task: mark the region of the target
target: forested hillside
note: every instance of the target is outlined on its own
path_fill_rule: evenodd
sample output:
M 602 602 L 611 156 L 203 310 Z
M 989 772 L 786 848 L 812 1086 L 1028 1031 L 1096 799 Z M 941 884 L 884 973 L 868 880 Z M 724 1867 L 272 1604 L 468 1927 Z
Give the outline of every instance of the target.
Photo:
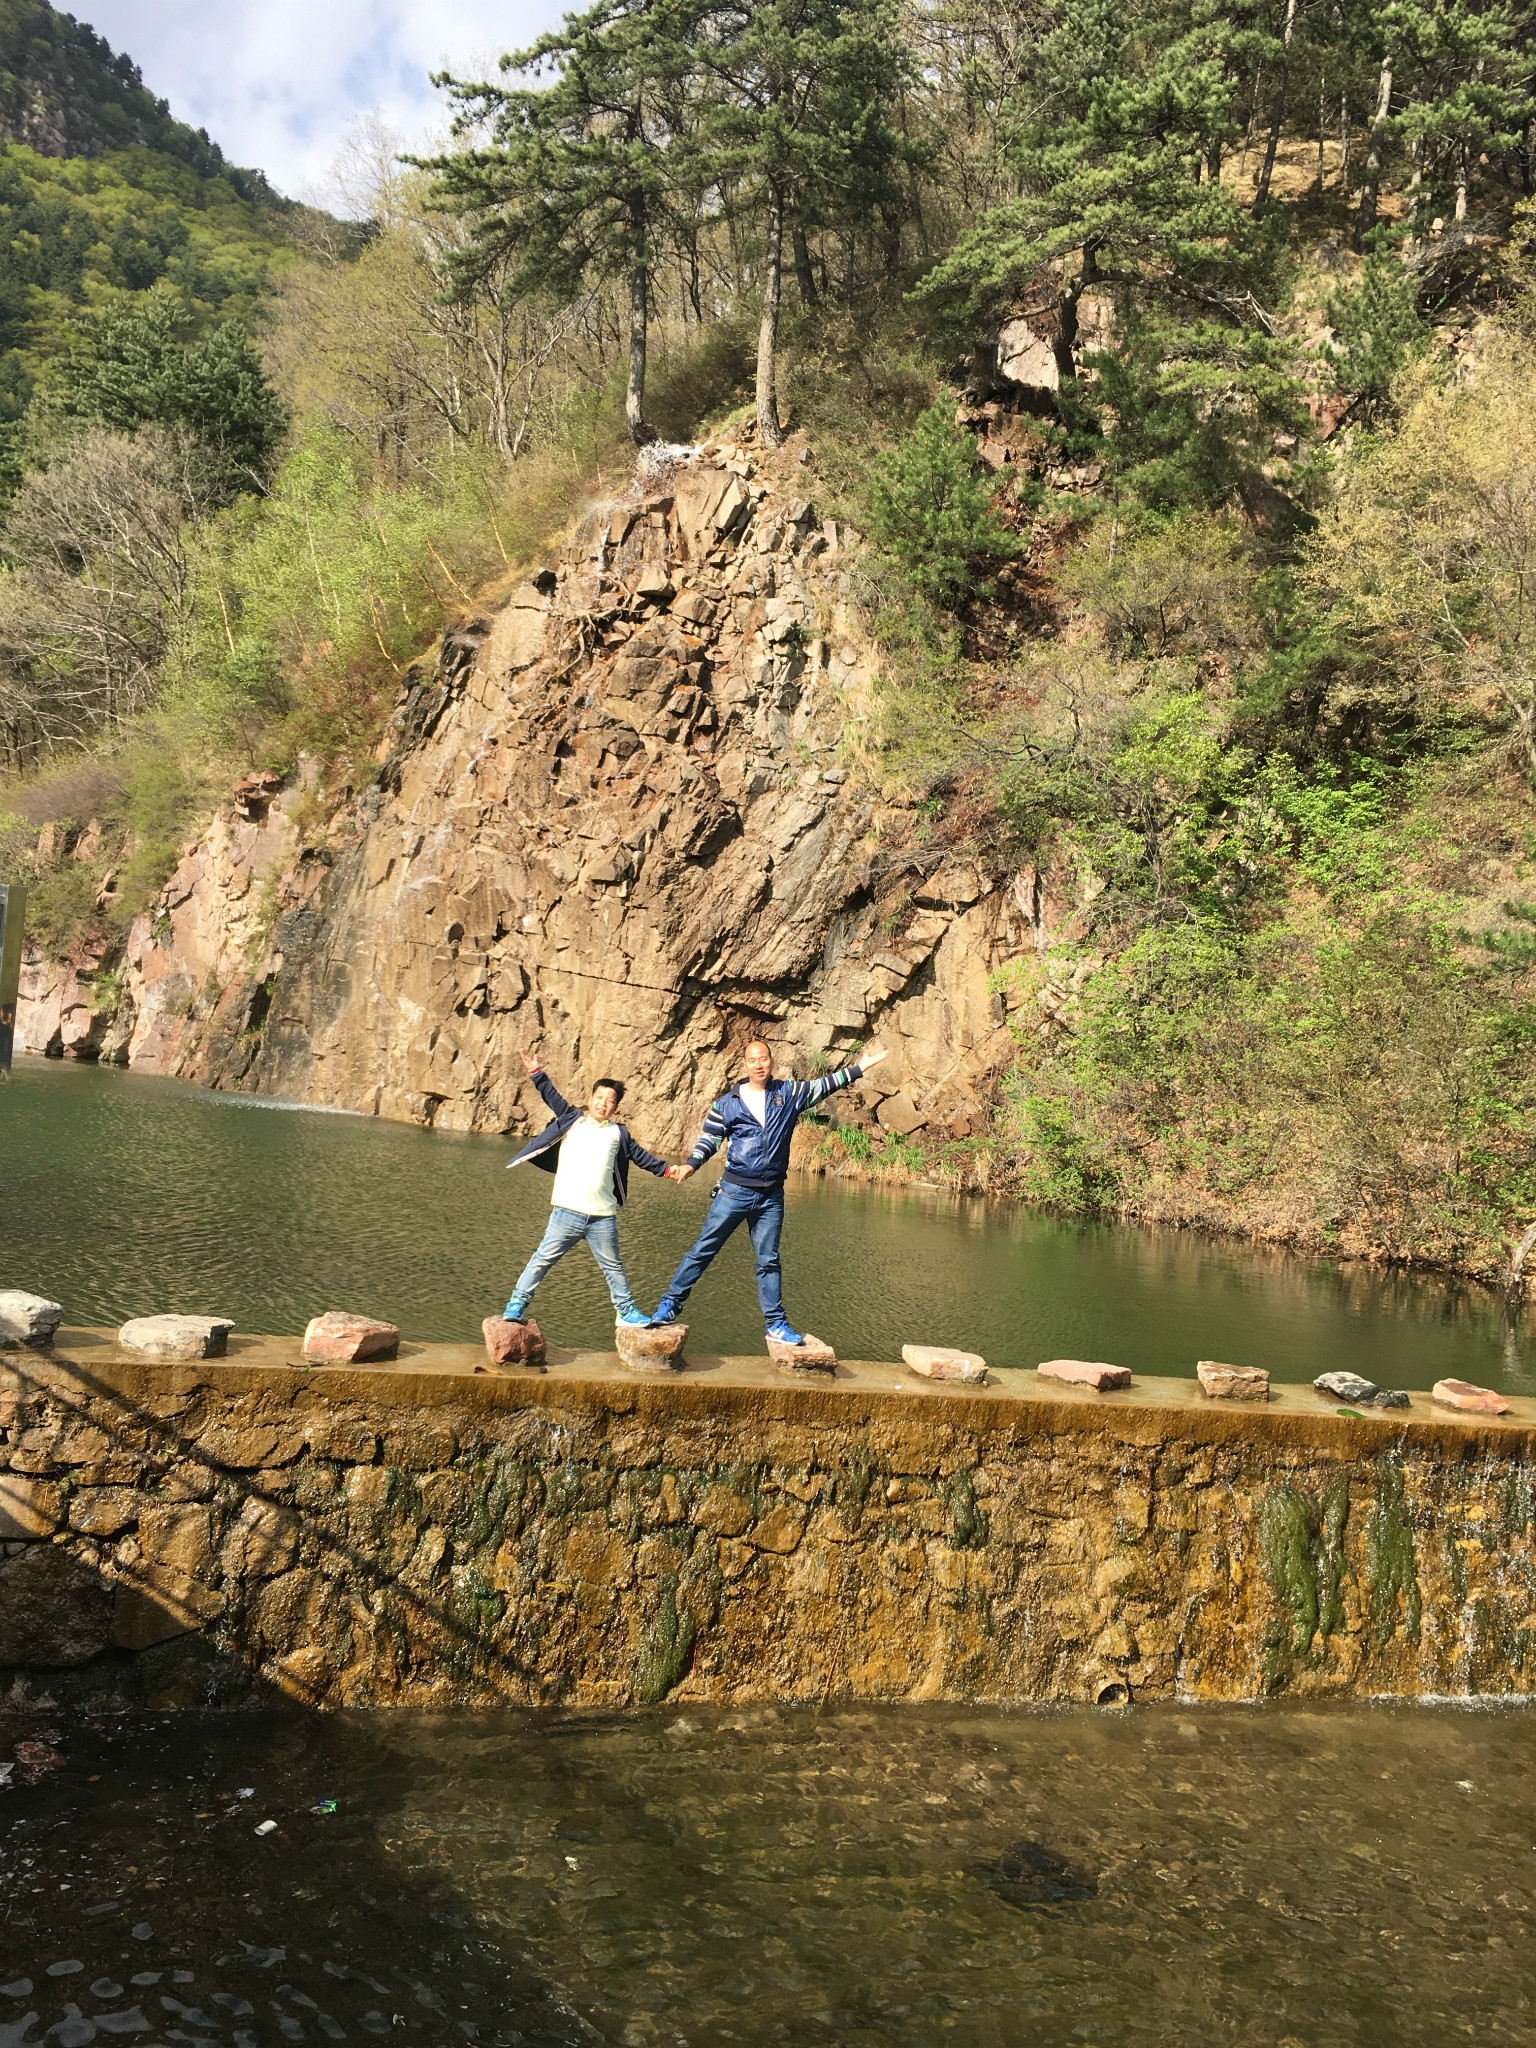
M 8 291 L 17 451 L 0 598 L 1 859 L 27 866 L 53 944 L 122 923 L 151 898 L 189 821 L 231 773 L 319 758 L 332 793 L 364 781 L 403 670 L 486 585 L 523 565 L 584 496 L 621 479 L 642 450 L 729 422 L 771 448 L 803 434 L 816 505 L 864 537 L 851 591 L 882 654 L 882 733 L 848 763 L 911 813 L 899 862 L 870 848 L 871 886 L 887 892 L 959 848 L 1007 878 L 1036 942 L 996 988 L 1018 1045 L 982 1130 L 881 1137 L 857 1122 L 825 1132 L 825 1157 L 1006 1186 L 1068 1207 L 1177 1218 L 1495 1273 L 1536 1206 L 1536 278 L 1536 18 L 1530 5 L 1050 0 L 1036 8 L 849 0 L 638 0 L 581 14 L 488 79 L 440 80 L 452 142 L 409 165 L 380 136 L 354 138 L 352 232 L 308 215 L 263 241 L 282 216 L 185 157 L 130 178 L 124 155 L 49 163 L 15 147 Z M 93 818 L 95 863 L 72 857 Z

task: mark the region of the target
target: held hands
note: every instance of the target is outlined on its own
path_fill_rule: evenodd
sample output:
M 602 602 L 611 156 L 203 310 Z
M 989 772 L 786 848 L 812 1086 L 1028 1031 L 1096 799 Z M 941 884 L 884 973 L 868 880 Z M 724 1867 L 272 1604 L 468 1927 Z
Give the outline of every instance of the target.
M 542 1062 L 530 1055 L 525 1049 L 519 1048 L 519 1057 L 526 1073 L 530 1076 L 542 1071 Z
M 695 1170 L 691 1165 L 684 1163 L 676 1165 L 669 1165 L 666 1169 L 666 1177 L 679 1182 L 684 1181 L 690 1177 Z
M 887 1050 L 882 1048 L 862 1055 L 859 1064 L 862 1072 L 866 1072 L 883 1061 L 889 1056 Z

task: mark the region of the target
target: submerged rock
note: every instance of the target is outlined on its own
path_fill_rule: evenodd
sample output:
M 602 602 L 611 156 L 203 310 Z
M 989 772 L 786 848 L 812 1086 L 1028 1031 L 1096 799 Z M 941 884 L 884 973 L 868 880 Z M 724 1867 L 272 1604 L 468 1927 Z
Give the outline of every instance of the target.
M 984 1384 L 988 1378 L 986 1361 L 978 1355 L 954 1348 L 908 1344 L 902 1346 L 902 1358 L 910 1370 L 921 1377 L 972 1384 Z
M 1023 1840 L 1010 1845 L 997 1860 L 972 1865 L 973 1874 L 1007 1904 L 1023 1909 L 1097 1897 L 1097 1881 L 1091 1877 L 1077 1875 L 1067 1864 L 1035 1841 Z
M 161 1314 L 129 1320 L 119 1329 L 118 1339 L 123 1348 L 151 1358 L 169 1360 L 185 1360 L 223 1356 L 234 1325 L 233 1319 L 195 1315 Z
M 312 1318 L 306 1328 L 303 1343 L 304 1357 L 315 1361 L 349 1363 L 392 1357 L 398 1353 L 400 1334 L 398 1327 L 390 1323 L 349 1312 L 332 1310 Z
M 1241 1367 L 1217 1361 L 1204 1360 L 1197 1362 L 1197 1375 L 1201 1388 L 1207 1397 L 1241 1402 L 1266 1403 L 1269 1397 L 1270 1385 L 1269 1373 L 1265 1369 Z
M 769 1336 L 766 1341 L 770 1358 L 778 1365 L 795 1373 L 829 1377 L 835 1374 L 837 1361 L 833 1348 L 808 1332 L 800 1344 L 792 1345 Z
M 1437 1403 L 1460 1411 L 1501 1415 L 1509 1412 L 1510 1403 L 1496 1391 L 1457 1379 L 1447 1378 L 1436 1383 L 1432 1390 L 1432 1399 Z
M 1070 1359 L 1056 1359 L 1039 1363 L 1037 1370 L 1041 1377 L 1076 1385 L 1083 1385 L 1102 1391 L 1127 1388 L 1133 1383 L 1130 1369 L 1103 1362 L 1093 1362 Z
M 0 1344 L 19 1345 L 38 1348 L 49 1346 L 63 1317 L 63 1306 L 53 1300 L 18 1289 L 2 1289 L 0 1293 Z
M 617 1351 L 623 1363 L 632 1370 L 651 1373 L 663 1373 L 682 1370 L 684 1366 L 683 1349 L 688 1333 L 689 1325 L 675 1322 L 644 1329 L 616 1324 L 615 1333 Z
M 531 1318 L 523 1321 L 508 1321 L 504 1316 L 494 1315 L 483 1318 L 482 1333 L 488 1357 L 496 1365 L 523 1365 L 543 1371 L 547 1347 L 539 1324 Z

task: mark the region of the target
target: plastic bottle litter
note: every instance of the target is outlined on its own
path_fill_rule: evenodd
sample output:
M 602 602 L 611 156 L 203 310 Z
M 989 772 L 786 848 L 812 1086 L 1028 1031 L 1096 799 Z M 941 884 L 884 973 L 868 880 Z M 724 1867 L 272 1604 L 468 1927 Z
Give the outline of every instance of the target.
M 311 1813 L 318 1815 L 331 1814 L 337 1812 L 337 1801 L 333 1799 L 327 1799 L 314 1804 L 309 1809 Z
M 257 1825 L 254 1831 L 257 1836 L 264 1836 L 276 1830 L 277 1824 L 274 1820 L 268 1819 Z

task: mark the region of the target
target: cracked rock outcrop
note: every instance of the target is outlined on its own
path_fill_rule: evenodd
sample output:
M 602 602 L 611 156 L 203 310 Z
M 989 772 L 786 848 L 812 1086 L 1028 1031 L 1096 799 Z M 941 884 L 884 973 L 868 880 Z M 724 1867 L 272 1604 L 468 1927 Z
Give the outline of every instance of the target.
M 888 801 L 860 762 L 872 704 L 870 652 L 846 603 L 851 537 L 814 513 L 792 453 L 763 468 L 750 449 L 711 444 L 586 513 L 557 563 L 446 638 L 434 669 L 407 677 L 374 779 L 320 837 L 299 838 L 290 794 L 224 815 L 184 859 L 161 904 L 130 935 L 118 1018 L 94 1027 L 107 1056 L 193 1079 L 461 1130 L 518 1128 L 542 1114 L 515 1054 L 535 1046 L 561 1083 L 600 1068 L 629 1078 L 636 1129 L 662 1149 L 683 1143 L 747 1037 L 763 1030 L 803 1072 L 877 1036 L 894 1055 L 848 1109 L 894 1131 L 979 1129 L 990 1082 L 1012 1045 L 991 970 L 1039 936 L 1022 897 L 961 858 L 920 854 L 910 807 Z

